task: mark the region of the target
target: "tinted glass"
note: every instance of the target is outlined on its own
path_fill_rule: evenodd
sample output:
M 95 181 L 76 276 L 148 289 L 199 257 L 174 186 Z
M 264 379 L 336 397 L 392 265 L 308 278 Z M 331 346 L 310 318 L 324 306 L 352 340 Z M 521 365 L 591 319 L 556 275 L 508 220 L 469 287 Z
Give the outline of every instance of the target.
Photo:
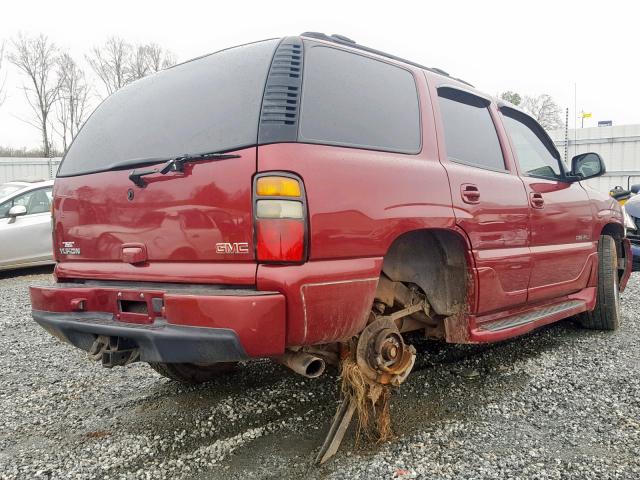
M 183 154 L 227 150 L 256 144 L 259 113 L 266 76 L 278 40 L 269 40 L 225 50 L 187 62 L 142 79 L 123 88 L 106 99 L 91 116 L 76 138 L 62 162 L 58 175 L 66 176 L 103 170 L 116 163 L 130 159 L 175 156 Z
M 439 103 L 445 136 L 445 141 L 448 158 L 452 161 L 494 170 L 505 170 L 504 160 L 496 130 L 488 109 L 488 102 L 479 97 L 452 89 L 443 88 L 439 90 Z
M 6 218 L 7 216 L 8 211 L 9 211 L 13 204 L 12 200 L 8 200 L 1 204 L 0 205 L 0 218 Z
M 307 46 L 305 60 L 299 141 L 304 142 L 340 145 L 407 153 L 419 153 L 421 144 L 420 117 L 417 92 L 413 75 L 407 70 L 359 55 L 327 47 Z
M 558 179 L 561 175 L 561 171 L 559 166 L 559 162 L 550 146 L 547 146 L 543 134 L 542 127 L 538 126 L 525 116 L 517 113 L 509 113 L 509 109 L 504 109 L 503 114 L 504 124 L 516 152 L 517 160 L 522 173 L 528 175 L 554 179 Z M 529 122 L 530 126 L 522 122 Z M 516 116 L 522 118 L 514 118 Z

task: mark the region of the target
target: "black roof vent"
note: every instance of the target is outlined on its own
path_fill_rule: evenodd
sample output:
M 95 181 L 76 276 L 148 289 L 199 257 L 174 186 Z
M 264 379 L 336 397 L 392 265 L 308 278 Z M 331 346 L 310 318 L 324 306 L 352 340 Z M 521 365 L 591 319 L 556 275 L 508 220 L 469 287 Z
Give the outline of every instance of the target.
M 302 80 L 303 60 L 303 45 L 300 37 L 286 37 L 280 43 L 274 54 L 267 79 L 263 97 L 258 138 L 258 144 L 279 142 L 296 141 L 297 137 Z

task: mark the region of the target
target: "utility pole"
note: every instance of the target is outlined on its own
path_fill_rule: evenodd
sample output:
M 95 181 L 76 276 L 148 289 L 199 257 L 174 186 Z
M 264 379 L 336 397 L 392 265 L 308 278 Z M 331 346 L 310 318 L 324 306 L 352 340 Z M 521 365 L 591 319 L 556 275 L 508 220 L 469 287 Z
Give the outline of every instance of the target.
M 565 132 L 564 153 L 564 158 L 566 164 L 568 161 L 568 123 L 569 113 L 569 109 L 567 106 L 566 110 L 565 121 Z
M 48 163 L 49 175 L 49 179 L 53 178 L 53 152 L 51 148 L 49 148 Z
M 576 152 L 577 146 L 577 83 L 574 83 L 574 157 L 577 153 L 577 150 Z

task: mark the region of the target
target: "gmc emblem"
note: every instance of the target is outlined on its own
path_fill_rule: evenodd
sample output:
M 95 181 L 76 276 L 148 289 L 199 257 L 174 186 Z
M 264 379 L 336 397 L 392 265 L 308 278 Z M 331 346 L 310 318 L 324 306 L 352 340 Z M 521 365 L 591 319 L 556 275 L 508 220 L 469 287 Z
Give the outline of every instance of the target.
M 216 243 L 216 253 L 221 254 L 249 254 L 249 247 L 247 242 L 232 243 L 224 242 Z

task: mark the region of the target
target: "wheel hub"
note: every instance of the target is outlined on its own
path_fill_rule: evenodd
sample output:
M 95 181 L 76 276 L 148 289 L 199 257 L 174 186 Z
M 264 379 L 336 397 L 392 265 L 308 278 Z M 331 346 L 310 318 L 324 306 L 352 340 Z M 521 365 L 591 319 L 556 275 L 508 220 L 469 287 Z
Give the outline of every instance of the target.
M 367 378 L 381 384 L 399 385 L 406 379 L 415 362 L 415 349 L 411 346 L 405 344 L 401 335 L 392 319 L 388 317 L 380 317 L 372 322 L 364 329 L 359 338 L 356 349 L 356 360 L 359 367 Z

